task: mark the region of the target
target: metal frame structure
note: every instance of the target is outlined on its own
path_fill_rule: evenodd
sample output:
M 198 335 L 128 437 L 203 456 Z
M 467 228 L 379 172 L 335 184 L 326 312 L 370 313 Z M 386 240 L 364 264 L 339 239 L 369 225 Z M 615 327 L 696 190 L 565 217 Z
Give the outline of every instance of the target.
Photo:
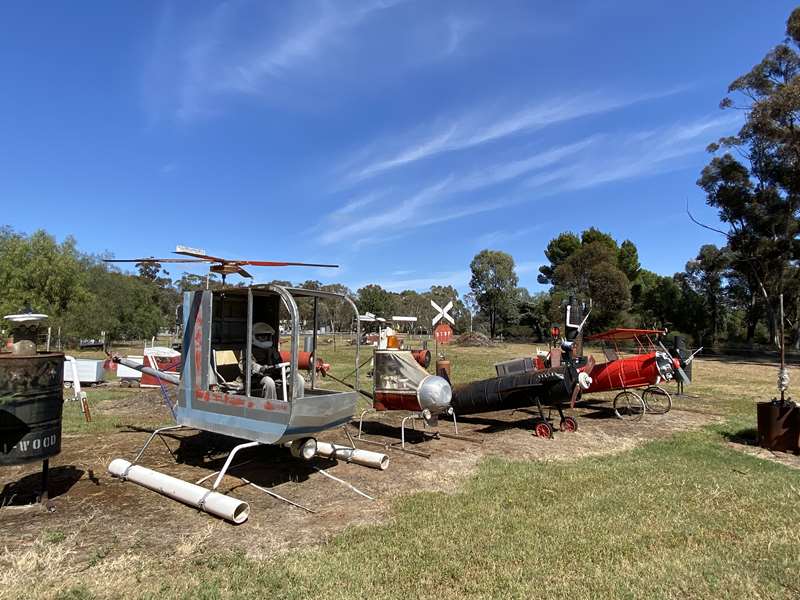
M 609 369 L 609 365 L 615 365 L 613 373 L 600 380 L 595 373 L 592 386 L 599 389 L 589 388 L 588 393 L 607 391 L 620 390 L 613 400 L 613 408 L 617 418 L 638 421 L 648 412 L 655 414 L 665 414 L 671 409 L 672 401 L 670 393 L 659 385 L 662 380 L 668 382 L 671 378 L 664 375 L 664 370 L 667 365 L 675 372 L 680 369 L 680 363 L 675 364 L 675 360 L 660 343 L 653 340 L 652 336 L 666 335 L 666 331 L 655 329 L 629 329 L 617 328 L 585 338 L 589 341 L 601 341 L 607 362 L 595 365 L 598 374 Z M 620 347 L 621 341 L 633 341 L 635 348 L 631 356 L 623 356 L 625 353 Z M 638 394 L 632 390 L 643 388 L 642 394 Z M 613 344 L 613 355 L 609 350 L 609 344 Z
M 355 391 L 338 392 L 318 388 L 315 374 L 312 369 L 310 388 L 301 395 L 295 382 L 298 376 L 299 314 L 295 298 L 308 297 L 315 299 L 313 354 L 316 350 L 318 323 L 317 303 L 320 298 L 331 298 L 348 302 L 357 318 L 357 310 L 352 300 L 340 294 L 268 284 L 248 287 L 198 291 L 185 294 L 183 309 L 183 361 L 176 410 L 177 424 L 267 444 L 279 444 L 312 436 L 316 433 L 342 425 L 352 418 L 358 395 Z M 281 303 L 289 313 L 290 331 L 290 359 L 282 365 L 282 398 L 270 400 L 254 395 L 252 372 L 252 329 L 254 317 L 261 319 L 267 312 L 278 331 L 278 313 Z M 219 377 L 211 362 L 214 352 L 220 349 L 230 349 L 234 346 L 245 355 L 244 388 L 237 390 Z M 228 334 L 224 308 L 233 304 L 239 310 L 246 308 L 246 336 Z M 356 354 L 355 387 L 359 384 L 359 346 L 357 341 Z M 361 327 L 356 320 L 357 338 Z
M 285 445 L 296 440 L 313 439 L 314 434 L 346 424 L 352 419 L 358 396 L 356 390 L 336 391 L 318 388 L 313 368 L 310 387 L 301 394 L 297 387 L 300 319 L 295 298 L 308 297 L 315 299 L 313 352 L 316 356 L 318 321 L 318 300 L 333 299 L 346 302 L 350 305 L 356 318 L 357 337 L 355 359 L 355 389 L 358 389 L 360 358 L 358 311 L 353 300 L 342 294 L 267 284 L 240 288 L 225 288 L 184 293 L 182 364 L 180 378 L 154 371 L 160 379 L 179 386 L 175 412 L 176 425 L 155 430 L 137 455 L 132 464 L 138 463 L 150 443 L 164 431 L 189 428 L 236 437 L 249 441 L 233 448 L 220 475 L 215 482 L 214 490 L 229 467 L 233 456 L 241 449 L 261 444 Z M 277 326 L 281 305 L 288 311 L 290 326 L 290 360 L 280 364 L 282 398 L 269 399 L 253 395 L 254 385 L 252 375 L 252 331 L 254 315 L 263 319 L 266 314 Z M 245 369 L 238 384 L 221 380 L 214 363 L 214 352 L 220 349 L 230 349 L 234 346 L 243 353 Z M 128 364 L 132 368 L 144 369 L 140 365 Z

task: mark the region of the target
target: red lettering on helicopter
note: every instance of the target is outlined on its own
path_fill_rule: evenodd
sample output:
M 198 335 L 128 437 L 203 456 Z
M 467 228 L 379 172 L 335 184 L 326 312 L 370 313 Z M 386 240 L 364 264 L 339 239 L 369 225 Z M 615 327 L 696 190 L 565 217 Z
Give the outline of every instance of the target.
M 194 362 L 193 366 L 195 373 L 195 383 L 200 384 L 202 357 L 202 326 L 203 322 L 202 313 L 202 308 L 198 310 L 195 322 L 194 339 L 193 341 L 194 345 Z
M 194 393 L 195 399 L 207 402 L 213 402 L 238 407 L 244 407 L 252 409 L 259 409 L 256 403 L 244 396 L 238 396 L 220 392 L 213 392 L 195 388 Z M 269 401 L 265 401 L 260 408 L 261 410 L 283 412 L 287 412 L 289 408 L 281 403 L 277 405 Z

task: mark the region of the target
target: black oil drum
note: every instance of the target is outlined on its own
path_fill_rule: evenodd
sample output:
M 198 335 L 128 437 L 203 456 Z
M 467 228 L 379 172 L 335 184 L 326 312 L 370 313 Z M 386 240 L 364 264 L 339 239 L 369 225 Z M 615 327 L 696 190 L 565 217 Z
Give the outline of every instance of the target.
M 43 353 L 27 356 L 0 352 L 0 465 L 12 465 L 42 460 L 60 453 L 62 425 L 63 391 L 63 371 L 64 355 L 60 353 Z

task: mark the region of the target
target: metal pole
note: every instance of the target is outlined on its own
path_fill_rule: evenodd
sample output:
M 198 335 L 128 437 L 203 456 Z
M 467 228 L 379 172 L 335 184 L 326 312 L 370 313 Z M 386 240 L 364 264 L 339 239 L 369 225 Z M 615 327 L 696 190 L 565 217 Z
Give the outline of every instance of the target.
M 785 354 L 784 350 L 785 346 L 784 329 L 784 310 L 783 293 L 779 295 L 780 302 L 780 348 L 781 376 L 784 372 L 785 368 Z M 781 390 L 781 403 L 783 403 L 785 399 L 785 392 L 783 388 Z
M 312 345 L 311 368 L 311 390 L 315 389 L 316 373 L 316 356 L 318 337 L 318 299 L 315 295 L 313 299 L 313 324 Z
M 47 503 L 49 495 L 49 459 L 47 458 L 43 460 L 42 476 L 41 481 L 41 488 L 40 503 Z
M 253 303 L 253 299 L 252 288 L 248 288 L 247 323 L 247 341 L 246 345 L 245 376 L 245 395 L 249 397 L 251 394 L 252 357 Z M 279 334 L 275 336 L 279 341 Z

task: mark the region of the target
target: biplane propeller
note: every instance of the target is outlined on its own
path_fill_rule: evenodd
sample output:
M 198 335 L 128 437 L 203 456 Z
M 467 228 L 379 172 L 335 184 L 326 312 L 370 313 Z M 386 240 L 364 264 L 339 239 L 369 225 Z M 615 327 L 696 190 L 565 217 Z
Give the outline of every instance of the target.
M 273 261 L 239 260 L 227 259 L 206 254 L 204 250 L 178 245 L 173 253 L 189 257 L 187 258 L 177 258 L 173 257 L 163 258 L 148 257 L 132 259 L 104 259 L 104 262 L 117 263 L 210 263 L 209 271 L 222 275 L 222 281 L 224 286 L 226 275 L 235 274 L 251 279 L 254 277 L 242 267 L 247 266 L 275 267 L 294 266 L 336 268 L 340 265 L 331 264 L 309 263 L 289 261 Z

